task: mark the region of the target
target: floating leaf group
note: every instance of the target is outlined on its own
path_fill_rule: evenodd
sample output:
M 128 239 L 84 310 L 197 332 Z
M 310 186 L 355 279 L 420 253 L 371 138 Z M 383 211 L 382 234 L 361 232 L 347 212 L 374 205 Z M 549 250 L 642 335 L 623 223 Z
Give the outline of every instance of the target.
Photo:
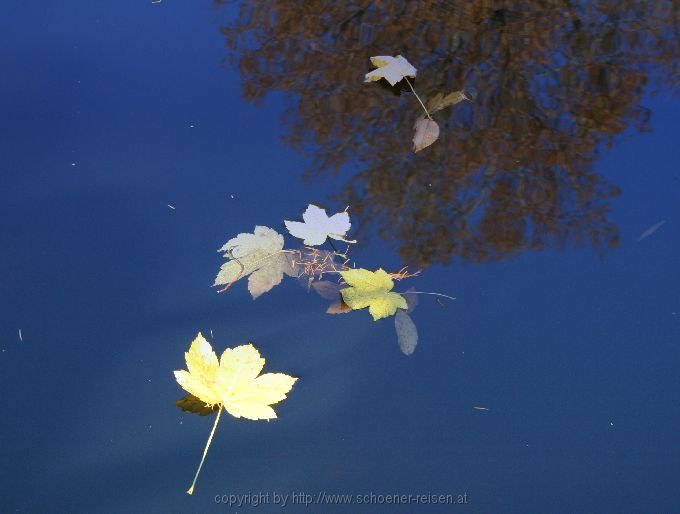
M 331 243 L 332 251 L 315 248 L 330 239 L 345 242 L 349 246 L 356 242 L 345 238 L 352 225 L 347 210 L 329 216 L 323 208 L 310 203 L 302 215 L 303 222 L 285 220 L 284 224 L 291 235 L 302 240 L 306 246 L 296 249 L 284 249 L 284 236 L 269 227 L 256 226 L 253 234 L 243 233 L 231 239 L 220 249 L 228 260 L 222 265 L 214 284 L 224 286 L 223 291 L 241 278 L 248 276 L 248 289 L 254 299 L 281 283 L 284 275 L 296 277 L 324 298 L 333 302 L 325 311 L 330 314 L 339 314 L 367 308 L 375 321 L 395 315 L 399 309 L 404 311 L 399 324 L 395 325 L 400 340 L 414 340 L 413 335 L 404 336 L 406 324 L 403 317 L 413 309 L 408 307 L 406 296 L 392 290 L 395 281 L 414 276 L 404 272 L 388 273 L 381 268 L 375 271 L 359 268 L 347 257 L 347 252 L 339 253 Z M 400 343 L 400 347 L 405 354 L 412 353 L 416 343 L 405 345 Z M 342 279 L 340 283 L 322 279 L 326 275 L 335 275 Z M 454 100 L 442 98 L 438 100 L 440 105 Z M 417 333 L 410 317 L 412 327 L 409 334 Z M 408 295 L 414 302 L 416 292 Z
M 376 81 L 383 78 L 389 82 L 391 86 L 395 86 L 400 80 L 405 80 L 425 112 L 425 116 L 419 117 L 414 124 L 413 151 L 418 152 L 434 143 L 439 137 L 440 131 L 439 126 L 432 117 L 433 113 L 468 99 L 463 91 L 455 91 L 446 95 L 438 93 L 429 100 L 426 106 L 418 95 L 407 77 L 415 77 L 417 71 L 403 56 L 399 55 L 395 57 L 387 56 L 375 56 L 370 58 L 373 65 L 378 68 L 366 74 L 366 82 Z
M 303 222 L 286 220 L 284 224 L 291 236 L 302 240 L 304 247 L 294 250 L 284 249 L 285 238 L 271 227 L 256 226 L 253 233 L 241 233 L 228 241 L 219 250 L 227 260 L 222 265 L 214 281 L 224 291 L 241 278 L 248 277 L 248 289 L 254 300 L 282 282 L 285 275 L 302 279 L 322 297 L 333 302 L 327 309 L 328 313 L 334 314 L 367 308 L 374 321 L 393 316 L 399 347 L 404 354 L 412 355 L 418 343 L 418 332 L 410 315 L 417 302 L 416 292 L 411 290 L 403 294 L 393 291 L 394 281 L 413 276 L 404 270 L 391 274 L 380 268 L 375 271 L 355 267 L 347 255 L 350 245 L 356 242 L 345 238 L 352 225 L 347 210 L 328 216 L 325 209 L 310 203 L 302 215 Z M 234 417 L 252 420 L 270 420 L 277 417 L 272 405 L 284 400 L 297 379 L 282 373 L 261 374 L 265 361 L 252 343 L 225 349 L 219 359 L 208 341 L 199 332 L 185 355 L 187 369 L 174 372 L 177 382 L 189 394 L 175 403 L 184 411 L 197 413 L 204 416 L 218 412 L 191 486 L 187 492 L 192 495 L 223 409 Z M 448 95 L 436 94 L 425 106 L 406 77 L 415 77 L 417 71 L 403 56 L 371 56 L 376 69 L 366 74 L 366 82 L 384 79 L 392 86 L 402 80 L 406 80 L 427 115 L 415 122 L 414 151 L 419 151 L 435 142 L 439 135 L 439 127 L 430 114 L 466 99 L 463 92 L 455 92 Z M 347 243 L 347 251 L 339 253 L 330 241 L 332 251 L 315 249 L 330 239 Z M 338 274 L 342 282 L 322 280 L 325 274 Z

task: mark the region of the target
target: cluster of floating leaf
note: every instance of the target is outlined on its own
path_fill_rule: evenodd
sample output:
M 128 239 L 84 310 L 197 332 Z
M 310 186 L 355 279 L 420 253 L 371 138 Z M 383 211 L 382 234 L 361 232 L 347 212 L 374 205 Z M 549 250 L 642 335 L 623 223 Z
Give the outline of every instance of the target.
M 248 278 L 248 289 L 253 299 L 269 291 L 283 280 L 284 275 L 300 279 L 323 298 L 333 301 L 326 312 L 334 314 L 367 308 L 375 321 L 394 315 L 398 342 L 403 354 L 412 355 L 418 341 L 418 333 L 410 314 L 417 304 L 417 292 L 412 290 L 401 293 L 393 291 L 394 281 L 414 276 L 403 269 L 395 273 L 388 273 L 381 268 L 374 271 L 350 266 L 353 262 L 348 256 L 350 246 L 356 242 L 345 238 L 351 226 L 347 210 L 328 217 L 324 209 L 310 204 L 302 216 L 304 222 L 284 221 L 289 234 L 303 241 L 304 247 L 294 250 L 284 249 L 284 237 L 273 229 L 265 226 L 256 226 L 253 233 L 242 233 L 231 239 L 219 250 L 227 260 L 221 267 L 213 285 L 221 286 L 223 291 L 242 278 Z M 271 406 L 283 400 L 297 379 L 281 373 L 260 374 L 265 362 L 253 345 L 248 344 L 225 350 L 219 360 L 209 342 L 199 333 L 185 355 L 187 370 L 175 371 L 176 380 L 189 394 L 176 404 L 185 411 L 208 415 L 217 410 L 217 416 L 193 482 L 187 493 L 192 494 L 223 409 L 235 417 L 256 420 L 277 418 Z M 329 239 L 347 243 L 347 250 L 340 254 Z M 332 251 L 315 248 L 329 241 Z M 324 275 L 337 276 L 339 280 L 323 280 Z
M 425 112 L 425 116 L 420 116 L 414 123 L 414 132 L 413 145 L 415 153 L 431 145 L 438 139 L 440 130 L 438 125 L 431 116 L 436 112 L 465 100 L 469 100 L 463 91 L 455 91 L 447 95 L 438 93 L 425 103 L 421 100 L 407 77 L 415 78 L 417 71 L 402 55 L 394 56 L 377 56 L 371 57 L 371 62 L 377 68 L 365 75 L 365 82 L 379 81 L 384 78 L 392 87 L 402 80 L 407 83 Z
M 314 289 L 321 297 L 333 301 L 326 311 L 331 314 L 342 313 L 367 308 L 375 321 L 400 313 L 395 324 L 401 349 L 407 355 L 413 353 L 417 344 L 417 331 L 409 315 L 415 306 L 415 300 L 407 301 L 409 297 L 415 298 L 417 292 L 411 291 L 400 293 L 393 291 L 394 281 L 414 276 L 419 273 L 410 274 L 404 269 L 395 273 L 388 273 L 381 268 L 374 271 L 356 267 L 348 256 L 350 247 L 355 241 L 345 239 L 351 225 L 347 211 L 337 213 L 329 217 L 323 208 L 310 204 L 302 216 L 303 222 L 285 220 L 285 225 L 291 235 L 303 240 L 304 247 L 296 250 L 284 249 L 284 237 L 273 229 L 265 226 L 256 226 L 253 233 L 243 233 L 228 241 L 220 250 L 227 260 L 222 266 L 213 285 L 222 287 L 221 291 L 225 291 L 241 278 L 248 277 L 248 289 L 254 299 L 281 283 L 285 275 L 302 280 L 309 289 Z M 347 248 L 342 254 L 330 243 L 332 251 L 316 248 L 331 239 L 347 243 Z M 339 277 L 339 281 L 323 280 L 326 275 Z M 403 334 L 401 328 L 408 325 L 409 330 Z
M 240 279 L 247 277 L 249 294 L 255 299 L 282 282 L 284 276 L 294 277 L 303 281 L 309 289 L 314 289 L 321 297 L 332 301 L 326 312 L 336 314 L 367 308 L 374 321 L 393 315 L 399 346 L 404 354 L 412 355 L 418 342 L 418 332 L 410 314 L 417 304 L 417 291 L 409 290 L 403 293 L 393 291 L 394 281 L 414 276 L 419 273 L 409 274 L 405 268 L 395 273 L 388 273 L 381 268 L 374 271 L 355 267 L 348 255 L 350 247 L 355 241 L 345 239 L 351 225 L 347 210 L 329 217 L 323 208 L 310 204 L 302 215 L 303 221 L 284 221 L 286 228 L 292 236 L 302 240 L 304 247 L 294 250 L 284 249 L 284 236 L 267 226 L 256 226 L 253 233 L 242 233 L 231 239 L 219 250 L 227 260 L 221 267 L 214 283 L 223 292 Z M 272 405 L 284 400 L 297 379 L 282 373 L 260 374 L 266 361 L 252 343 L 225 350 L 219 359 L 208 341 L 199 333 L 185 354 L 187 370 L 174 371 L 177 383 L 190 394 L 176 403 L 182 410 L 206 415 L 218 412 L 193 481 L 187 493 L 192 494 L 223 410 L 235 417 L 253 420 L 269 420 L 277 417 Z M 404 78 L 425 111 L 426 117 L 419 118 L 415 124 L 414 148 L 416 152 L 430 145 L 438 138 L 439 128 L 430 114 L 467 98 L 461 91 L 445 96 L 439 94 L 429 100 L 426 108 L 406 77 L 415 77 L 416 69 L 403 57 L 376 56 L 370 59 L 377 68 L 366 75 L 366 81 L 386 80 L 393 86 Z M 341 254 L 330 240 L 342 241 L 348 248 Z M 332 250 L 316 249 L 328 240 Z M 339 280 L 323 280 L 325 275 L 336 276 Z

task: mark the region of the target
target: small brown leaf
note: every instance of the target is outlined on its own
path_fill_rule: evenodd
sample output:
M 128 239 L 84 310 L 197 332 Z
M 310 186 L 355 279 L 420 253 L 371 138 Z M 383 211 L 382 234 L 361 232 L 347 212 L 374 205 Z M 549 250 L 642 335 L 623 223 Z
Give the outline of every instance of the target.
M 438 92 L 431 98 L 426 102 L 426 106 L 429 112 L 431 113 L 435 112 L 435 107 L 441 102 L 443 98 L 443 94 Z
M 415 132 L 413 140 L 414 152 L 417 152 L 430 145 L 438 139 L 439 135 L 439 127 L 437 123 L 428 118 L 420 118 L 415 125 Z
M 331 314 L 341 314 L 349 312 L 353 309 L 347 305 L 341 298 L 340 300 L 332 304 L 327 308 L 326 313 Z
M 432 114 L 447 107 L 454 105 L 464 100 L 470 100 L 461 89 L 460 91 L 455 91 L 445 96 L 440 93 L 438 93 L 427 102 L 428 111 Z
M 311 283 L 312 288 L 323 298 L 329 300 L 335 300 L 339 298 L 340 294 L 340 288 L 339 284 L 331 281 L 322 280 Z

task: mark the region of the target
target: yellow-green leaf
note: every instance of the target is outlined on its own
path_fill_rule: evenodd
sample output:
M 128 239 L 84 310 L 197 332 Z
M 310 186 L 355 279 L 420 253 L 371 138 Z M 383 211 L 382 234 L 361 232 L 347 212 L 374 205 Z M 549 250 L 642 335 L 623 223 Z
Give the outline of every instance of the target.
M 395 314 L 398 308 L 407 309 L 406 299 L 398 293 L 391 291 L 394 285 L 392 278 L 382 268 L 374 272 L 364 269 L 354 269 L 346 271 L 339 272 L 349 287 L 343 288 L 341 292 L 343 301 L 353 310 L 367 308 L 375 321 Z
M 254 420 L 276 418 L 276 414 L 269 406 L 284 399 L 297 379 L 280 373 L 260 375 L 266 361 L 252 344 L 243 345 L 230 349 L 226 349 L 218 362 L 217 358 L 209 342 L 199 333 L 185 356 L 188 370 L 175 371 L 175 376 L 180 386 L 206 404 L 223 406 L 228 412 L 236 417 L 243 417 Z
M 223 409 L 233 416 L 254 420 L 264 419 L 268 420 L 277 417 L 271 406 L 285 399 L 297 378 L 281 373 L 271 373 L 260 375 L 265 363 L 258 350 L 251 344 L 243 345 L 224 351 L 219 361 L 209 342 L 199 333 L 185 354 L 187 370 L 175 371 L 176 380 L 182 388 L 205 404 L 207 408 L 218 405 L 217 416 L 193 482 L 187 493 L 192 494 L 199 474 Z M 196 412 L 195 405 L 191 405 L 191 411 Z M 186 400 L 180 407 L 187 407 Z
M 175 377 L 180 386 L 188 392 L 201 400 L 208 405 L 213 405 L 221 403 L 221 393 L 217 384 L 217 376 L 219 369 L 219 365 L 217 357 L 210 344 L 199 331 L 197 336 L 191 344 L 189 351 L 185 353 L 185 358 L 188 370 L 175 371 Z

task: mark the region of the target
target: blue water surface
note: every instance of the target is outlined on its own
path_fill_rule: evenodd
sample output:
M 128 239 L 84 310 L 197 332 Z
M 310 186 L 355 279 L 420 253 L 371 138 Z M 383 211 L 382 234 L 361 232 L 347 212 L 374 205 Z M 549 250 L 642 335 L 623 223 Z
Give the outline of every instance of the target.
M 314 165 L 310 156 L 281 141 L 287 130 L 280 116 L 291 100 L 275 88 L 259 103 L 243 99 L 244 76 L 226 58 L 223 28 L 236 15 L 237 5 L 216 7 L 207 2 L 32 3 L 10 0 L 0 21 L 2 62 L 0 230 L 0 382 L 3 404 L 0 426 L 0 512 L 272 512 L 667 513 L 680 511 L 679 369 L 680 363 L 680 157 L 677 134 L 680 106 L 671 86 L 648 84 L 640 104 L 652 112 L 647 133 L 629 126 L 603 147 L 592 168 L 621 190 L 606 217 L 619 228 L 619 246 L 604 251 L 556 244 L 478 263 L 458 259 L 425 267 L 421 276 L 397 285 L 457 296 L 444 306 L 424 296 L 413 316 L 421 338 L 415 354 L 400 353 L 391 319 L 374 322 L 365 311 L 338 316 L 325 315 L 326 302 L 291 279 L 254 301 L 241 281 L 222 294 L 210 287 L 223 260 L 216 250 L 234 235 L 264 224 L 284 233 L 283 219 L 298 219 L 308 203 L 318 203 L 335 212 L 346 207 L 336 195 L 353 171 L 302 182 L 302 171 Z M 181 411 L 173 403 L 183 395 L 171 372 L 184 368 L 184 353 L 199 330 L 209 337 L 217 350 L 253 341 L 267 359 L 266 370 L 286 372 L 301 378 L 270 423 L 222 417 L 193 497 L 186 494 L 213 420 Z M 360 495 L 450 495 L 466 503 L 451 505 L 331 505 L 318 499 L 326 494 Z M 353 258 L 367 267 L 397 270 L 404 264 L 391 241 L 368 231 Z M 665 224 L 638 241 L 645 230 L 662 220 Z M 274 495 L 288 495 L 287 505 L 274 504 Z M 230 497 L 250 505 L 224 505 Z M 370 215 L 354 222 L 370 226 Z M 359 83 L 369 67 L 356 71 Z

